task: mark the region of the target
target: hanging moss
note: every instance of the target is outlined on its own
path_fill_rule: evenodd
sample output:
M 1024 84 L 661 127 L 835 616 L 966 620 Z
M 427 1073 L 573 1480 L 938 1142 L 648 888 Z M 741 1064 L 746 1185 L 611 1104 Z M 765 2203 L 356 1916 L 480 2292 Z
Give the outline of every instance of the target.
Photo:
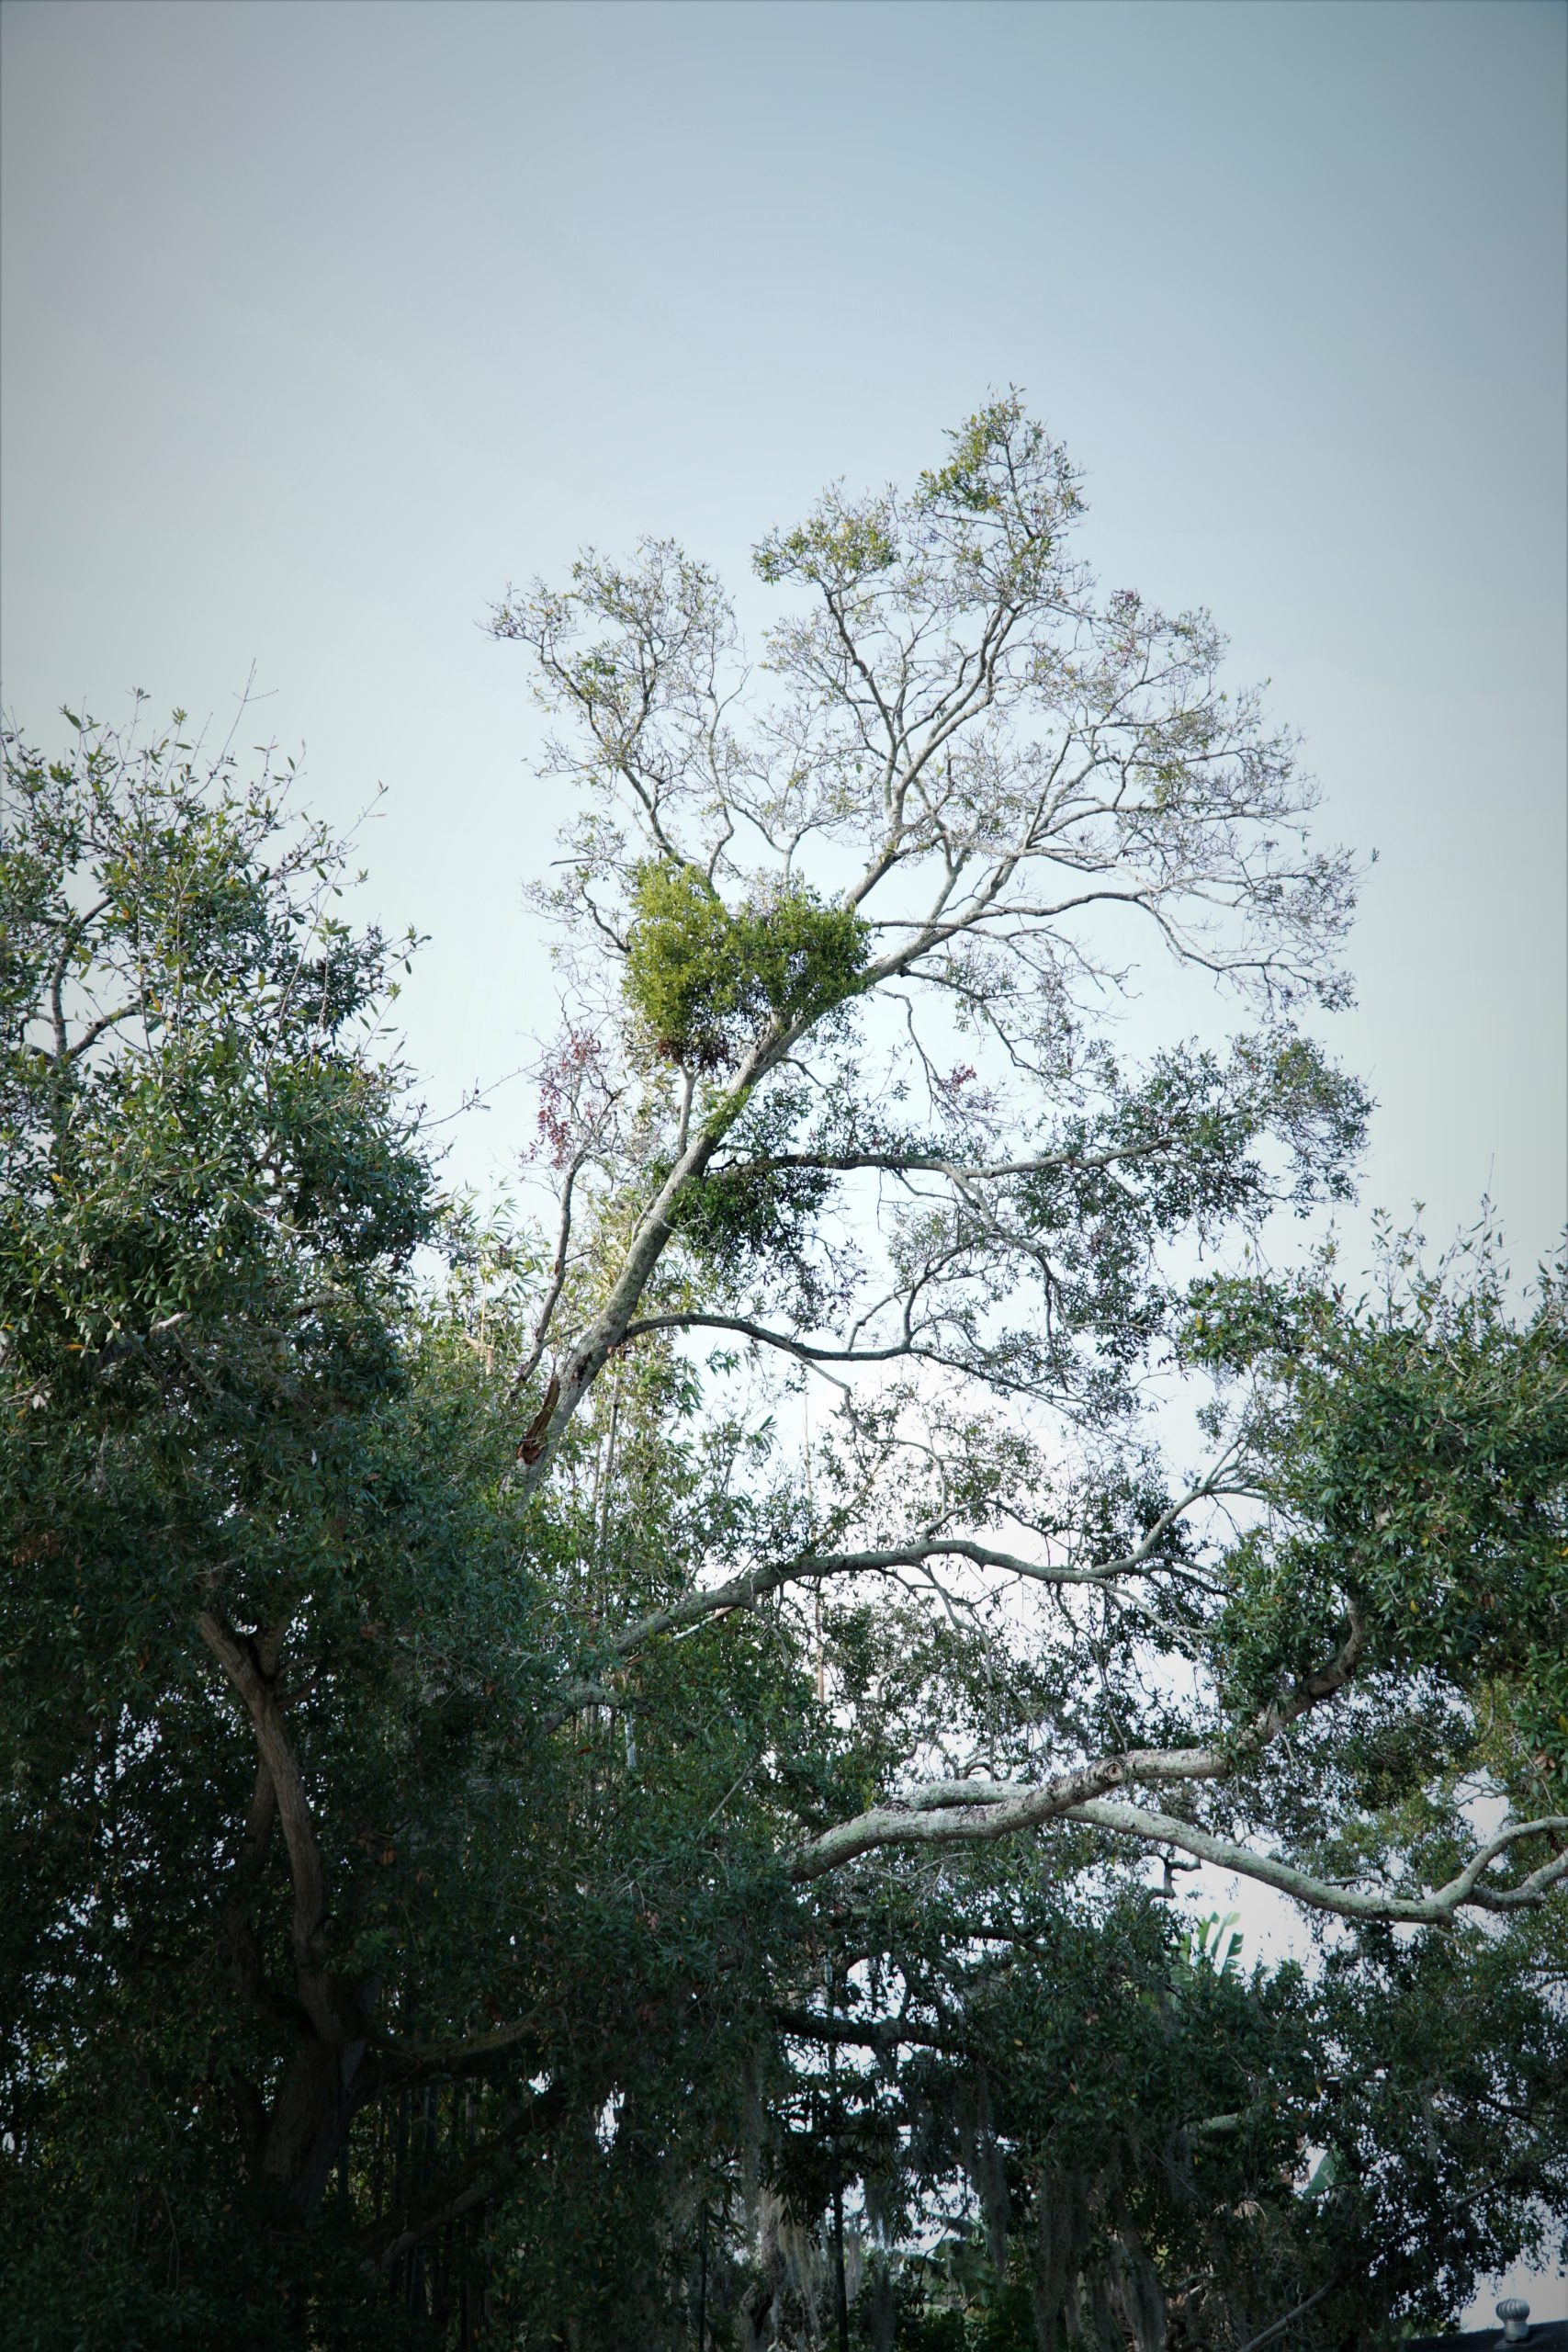
M 811 1019 L 858 990 L 868 957 L 868 929 L 852 910 L 826 903 L 804 887 L 784 890 L 731 911 L 701 870 L 669 859 L 648 862 L 636 871 L 625 996 L 659 1054 L 689 1068 L 716 1069 L 735 1061 L 747 1041 L 771 1021 Z

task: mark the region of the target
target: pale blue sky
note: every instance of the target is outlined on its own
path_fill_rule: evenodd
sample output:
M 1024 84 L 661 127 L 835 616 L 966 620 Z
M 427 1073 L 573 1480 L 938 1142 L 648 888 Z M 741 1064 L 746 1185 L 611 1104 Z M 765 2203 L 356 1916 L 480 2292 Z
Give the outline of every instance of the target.
M 391 797 L 366 841 L 376 910 L 434 933 L 403 1009 L 440 1104 L 516 1063 L 549 1012 L 546 969 L 520 908 L 560 813 L 526 766 L 536 731 L 520 658 L 475 626 L 509 578 L 560 573 L 579 542 L 671 532 L 741 578 L 752 538 L 798 513 L 826 478 L 906 479 L 990 386 L 1020 382 L 1089 475 L 1087 549 L 1112 582 L 1211 607 L 1234 637 L 1236 678 L 1272 677 L 1272 707 L 1304 729 L 1335 835 L 1380 852 L 1354 953 L 1362 1001 L 1332 1034 L 1382 1100 L 1367 1191 L 1399 1210 L 1423 1197 L 1435 1235 L 1468 1221 L 1489 1183 L 1522 1261 L 1548 1247 L 1565 1213 L 1565 91 L 1568 10 L 1556 0 L 5 0 L 3 691 L 35 732 L 66 698 L 117 714 L 133 684 L 226 725 L 252 662 L 271 698 L 241 736 L 306 743 L 311 796 L 343 818 L 383 778 Z M 470 1172 L 500 1171 L 527 1126 L 516 1088 L 461 1151 Z
M 1568 14 L 1556 0 L 876 3 L 418 0 L 6 0 L 3 670 L 7 704 L 39 730 L 67 696 L 111 712 L 132 684 L 225 723 L 253 659 L 279 739 L 307 744 L 311 793 L 345 814 L 384 778 L 391 808 L 367 838 L 379 907 L 435 934 L 407 1005 L 412 1046 L 443 1101 L 520 1058 L 546 981 L 520 923 L 519 880 L 547 852 L 557 813 L 525 763 L 535 729 L 520 658 L 474 626 L 509 577 L 559 572 L 579 541 L 671 531 L 738 573 L 759 531 L 793 516 L 825 479 L 906 477 L 991 384 L 1020 381 L 1089 474 L 1089 549 L 1111 579 L 1211 606 L 1235 639 L 1236 676 L 1272 676 L 1274 708 L 1304 729 L 1338 836 L 1381 851 L 1355 952 L 1362 1006 L 1336 1034 L 1384 1102 L 1369 1190 L 1398 1208 L 1424 1197 L 1435 1233 L 1466 1220 L 1489 1182 L 1523 1258 L 1544 1248 L 1564 1215 L 1564 70 Z M 500 1097 L 468 1165 L 503 1162 L 525 1114 Z

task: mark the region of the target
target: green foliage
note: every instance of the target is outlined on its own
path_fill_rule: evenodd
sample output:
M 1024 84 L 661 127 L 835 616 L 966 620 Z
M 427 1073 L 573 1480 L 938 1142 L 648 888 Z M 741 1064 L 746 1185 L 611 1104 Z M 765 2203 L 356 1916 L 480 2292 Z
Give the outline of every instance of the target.
M 1509 2256 L 1562 2186 L 1559 2143 L 1513 2125 L 1503 2173 L 1487 2085 L 1508 2078 L 1510 2116 L 1553 2097 L 1562 2033 L 1532 1988 L 1529 1928 L 1410 1949 L 1367 1937 L 1314 1984 L 1297 1968 L 1244 1973 L 1225 1922 L 1181 1923 L 1083 1831 L 882 1872 L 821 1902 L 787 1885 L 780 1853 L 873 1800 L 920 1746 L 968 1722 L 1002 1760 L 1043 1714 L 1073 1737 L 1124 1737 L 1137 1653 L 1111 1628 L 1075 1661 L 1018 1657 L 1003 1689 L 987 1637 L 859 1593 L 801 1613 L 738 1610 L 626 1660 L 606 1630 L 689 1595 L 705 1564 L 786 1557 L 805 1538 L 800 1496 L 770 1484 L 768 1434 L 699 1413 L 692 1367 L 660 1346 L 622 1353 L 547 1490 L 523 1505 L 509 1486 L 518 1429 L 497 1374 L 523 1348 L 537 1251 L 440 1204 L 396 1073 L 372 1045 L 388 952 L 335 914 L 341 858 L 318 833 L 284 834 L 269 789 L 85 729 L 71 759 L 15 752 L 6 874 L 7 1194 L 0 1237 L 6 1381 L 2 1972 L 14 1995 L 1 2063 L 10 2325 L 40 2352 L 238 2342 L 255 2346 L 687 2346 L 700 2275 L 709 2342 L 737 2347 L 765 2302 L 791 2344 L 824 2324 L 834 2194 L 877 2204 L 855 2336 L 896 2313 L 899 2343 L 993 2352 L 1138 2330 L 1165 2292 L 1172 2346 L 1232 2341 L 1327 2278 L 1314 2347 Z M 1445 1672 L 1508 1703 L 1542 1742 L 1558 1650 L 1562 1366 L 1557 1300 L 1520 1335 L 1494 1287 L 1419 1290 L 1415 1311 L 1354 1315 L 1323 1287 L 1229 1283 L 1193 1301 L 1188 1349 L 1258 1384 L 1251 1428 L 1279 1518 L 1233 1546 L 1216 1640 L 1247 1704 L 1298 1669 L 1353 1589 L 1390 1674 Z M 1055 1161 L 1015 1180 L 1013 1211 L 1058 1254 L 1060 1329 L 1134 1366 L 1156 1241 L 1276 1199 L 1354 1145 L 1362 1099 L 1295 1040 L 1265 1037 L 1232 1057 L 1173 1056 L 1051 1136 Z M 829 1013 L 859 989 L 867 949 L 855 917 L 799 894 L 731 914 L 690 868 L 642 867 L 627 993 L 643 1029 L 715 1068 L 762 1025 Z M 807 1298 L 833 1167 L 866 1141 L 855 1103 L 782 1091 L 748 1104 L 673 1216 L 691 1270 L 716 1295 L 784 1274 Z M 307 1780 L 331 1905 L 304 1959 L 294 1938 L 297 1877 L 279 1835 L 246 1838 L 258 1780 L 251 1727 L 195 1630 L 202 1611 L 229 1623 L 269 1678 Z M 1444 1818 L 1408 1813 L 1435 1752 L 1390 1718 L 1342 1741 L 1332 1769 L 1382 1827 L 1443 1851 Z M 323 2047 L 305 1998 L 344 2017 L 328 2080 L 353 2080 L 325 2170 L 271 2164 L 283 2116 Z M 1062 1525 L 1114 1553 L 1160 1517 L 1158 1481 L 1108 1468 L 1057 1498 Z M 1027 1458 L 976 1424 L 956 1427 L 943 1507 L 982 1521 Z M 823 1454 L 823 1480 L 850 1495 L 897 1427 L 897 1401 Z M 812 2043 L 825 1953 L 835 1953 L 834 2012 L 882 2055 Z M 877 2043 L 894 1988 L 926 2036 L 898 2052 Z M 916 2249 L 931 2199 L 967 2203 L 936 2248 Z M 438 1291 L 415 1287 L 413 1252 L 434 1241 L 450 1261 Z M 1134 1190 L 1103 1165 L 1107 1149 L 1147 1171 Z M 1454 1724 L 1453 1770 L 1474 1757 L 1474 1730 Z M 399 2234 L 446 2199 L 460 2219 Z
M 321 1791 L 320 1833 L 332 1870 L 336 1956 L 344 1974 L 381 1974 L 434 1893 L 429 1853 L 485 1809 L 470 1778 L 490 1735 L 443 1654 L 469 1652 L 501 1592 L 485 1478 L 497 1457 L 472 1385 L 429 1385 L 412 1318 L 412 1253 L 436 1232 L 440 1210 L 395 1070 L 378 1057 L 368 1023 L 386 988 L 387 949 L 335 916 L 343 856 L 318 829 L 286 829 L 271 781 L 247 786 L 174 736 L 138 746 L 84 722 L 62 760 L 7 741 L 3 901 L 8 1009 L 0 1074 L 8 1183 L 0 1215 L 0 1326 L 4 1326 L 0 1544 L 9 1566 L 0 1623 L 8 2025 L 0 2067 L 16 2189 L 10 2322 L 26 2342 L 208 2343 L 233 2297 L 280 2341 L 297 2340 L 296 2297 L 364 2299 L 342 2229 L 282 2241 L 263 2259 L 256 2221 L 270 2209 L 246 2139 L 281 2081 L 291 2042 L 276 1847 L 260 1868 L 260 1923 L 234 1944 L 233 1902 L 256 1758 L 196 1634 L 200 1612 L 220 1612 L 292 1682 L 295 1736 Z M 62 2291 L 59 2239 L 27 2220 L 35 2187 L 78 2252 L 76 2288 Z
M 692 1069 L 713 1069 L 730 1065 L 764 1025 L 791 1026 L 814 1020 L 857 992 L 866 960 L 866 931 L 852 908 L 824 905 L 807 888 L 786 889 L 732 912 L 701 872 L 666 859 L 639 865 L 632 882 L 633 922 L 624 987 L 626 1001 L 660 1056 Z
M 1232 1673 L 1254 1695 L 1285 1667 L 1299 1665 L 1315 1634 L 1350 1600 L 1370 1627 L 1376 1661 L 1384 1671 L 1436 1674 L 1454 1689 L 1502 1706 L 1515 1725 L 1519 1748 L 1505 1777 L 1514 1784 L 1526 1756 L 1538 1792 L 1568 1796 L 1568 1326 L 1562 1280 L 1548 1273 L 1522 1327 L 1507 1307 L 1505 1269 L 1485 1249 L 1431 1275 L 1409 1261 L 1383 1303 L 1348 1304 L 1340 1290 L 1306 1282 L 1209 1281 L 1195 1293 L 1188 1343 L 1194 1354 L 1232 1374 L 1267 1373 L 1264 1412 L 1283 1540 L 1255 1539 L 1237 1554 L 1235 1592 L 1224 1634 Z
M 1006 506 L 1010 469 L 1039 458 L 1046 444 L 1043 429 L 1025 416 L 1021 398 L 1015 393 L 987 403 L 948 436 L 953 449 L 947 464 L 937 470 L 922 472 L 919 479 L 919 503 L 926 508 L 939 509 L 950 506 L 977 514 L 997 514 Z
M 773 585 L 791 575 L 853 583 L 888 571 L 897 560 L 898 550 L 886 502 L 869 502 L 860 509 L 846 509 L 836 503 L 815 514 L 807 525 L 766 539 L 758 549 L 755 565 L 760 577 Z
M 1554 1275 L 1522 1315 L 1492 1258 L 1427 1275 L 1411 1255 L 1376 1303 L 1349 1304 L 1326 1264 L 1260 1275 L 1272 1213 L 1345 1197 L 1368 1101 L 1284 1016 L 1303 988 L 1334 1001 L 1348 870 L 1306 847 L 1289 741 L 1218 687 L 1213 626 L 1109 597 L 1062 550 L 1080 502 L 1067 461 L 1011 396 L 988 402 L 908 498 L 833 493 L 757 561 L 801 596 L 768 643 L 778 701 L 743 735 L 718 583 L 665 543 L 503 606 L 576 735 L 549 754 L 591 797 L 557 895 L 610 972 L 541 1075 L 540 1138 L 561 1187 L 548 1227 L 449 1202 L 383 1026 L 402 951 L 345 920 L 344 849 L 288 812 L 287 778 L 76 719 L 61 757 L 7 740 L 0 894 L 0 2201 L 7 2335 L 33 2351 L 455 2352 L 799 2352 L 831 2341 L 840 2281 L 863 2352 L 1231 2352 L 1294 2309 L 1292 2352 L 1332 2352 L 1451 2312 L 1568 2206 L 1560 1825 L 1568 1730 L 1563 1288 Z M 1471 1868 L 1472 1908 L 1414 1936 L 1331 1924 L 1310 1965 L 1247 1966 L 1231 1922 L 1175 1902 L 1167 1860 L 1208 1842 L 1316 1905 L 1409 1914 L 1465 1866 L 1500 1799 L 1509 1837 Z M 1267 1000 L 1253 1034 L 1122 1068 L 1090 1026 L 1134 921 Z M 1199 1390 L 1197 1478 L 1145 1406 L 1173 1378 Z
M 676 1231 L 710 1273 L 720 1279 L 732 1278 L 767 1258 L 775 1272 L 786 1259 L 803 1265 L 803 1242 L 831 1188 L 831 1178 L 820 1170 L 742 1168 L 716 1170 L 688 1189 L 681 1201 L 674 1222 Z

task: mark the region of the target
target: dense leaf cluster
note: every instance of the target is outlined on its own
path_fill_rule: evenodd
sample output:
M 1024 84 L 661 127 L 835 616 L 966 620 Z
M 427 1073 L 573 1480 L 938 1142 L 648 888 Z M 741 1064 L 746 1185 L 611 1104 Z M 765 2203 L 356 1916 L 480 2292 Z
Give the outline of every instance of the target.
M 732 1064 L 745 1041 L 771 1018 L 789 1025 L 811 1021 L 855 992 L 867 958 L 866 933 L 852 909 L 823 903 L 803 887 L 778 891 L 732 911 L 705 875 L 690 866 L 661 859 L 638 867 L 630 895 L 633 916 L 624 984 L 626 1001 L 663 1057 L 695 1069 L 713 1069 Z

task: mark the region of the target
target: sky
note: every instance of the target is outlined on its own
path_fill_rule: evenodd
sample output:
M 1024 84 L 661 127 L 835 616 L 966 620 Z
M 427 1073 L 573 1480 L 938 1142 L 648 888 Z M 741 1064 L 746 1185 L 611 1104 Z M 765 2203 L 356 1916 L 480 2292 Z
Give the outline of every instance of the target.
M 4 0 L 0 390 L 0 693 L 28 734 L 49 739 L 62 702 L 118 717 L 133 686 L 226 734 L 253 665 L 257 696 L 236 739 L 303 748 L 310 801 L 340 822 L 388 790 L 363 835 L 367 911 L 432 936 L 399 1012 L 438 1112 L 516 1067 L 553 1020 L 550 973 L 522 902 L 565 810 L 533 770 L 540 733 L 522 656 L 479 627 L 510 580 L 559 579 L 578 547 L 671 534 L 743 584 L 751 542 L 800 514 L 825 481 L 908 480 L 992 387 L 1020 384 L 1087 474 L 1086 551 L 1108 582 L 1210 608 L 1232 638 L 1235 681 L 1264 679 L 1325 787 L 1324 833 L 1377 855 L 1351 954 L 1359 999 L 1330 1035 L 1380 1101 L 1364 1193 L 1446 1239 L 1493 1197 L 1521 1269 L 1551 1247 L 1568 1213 L 1568 813 L 1565 705 L 1568 7 L 1535 0 Z M 499 1182 L 530 1133 L 524 1087 L 455 1133 L 459 1173 Z

